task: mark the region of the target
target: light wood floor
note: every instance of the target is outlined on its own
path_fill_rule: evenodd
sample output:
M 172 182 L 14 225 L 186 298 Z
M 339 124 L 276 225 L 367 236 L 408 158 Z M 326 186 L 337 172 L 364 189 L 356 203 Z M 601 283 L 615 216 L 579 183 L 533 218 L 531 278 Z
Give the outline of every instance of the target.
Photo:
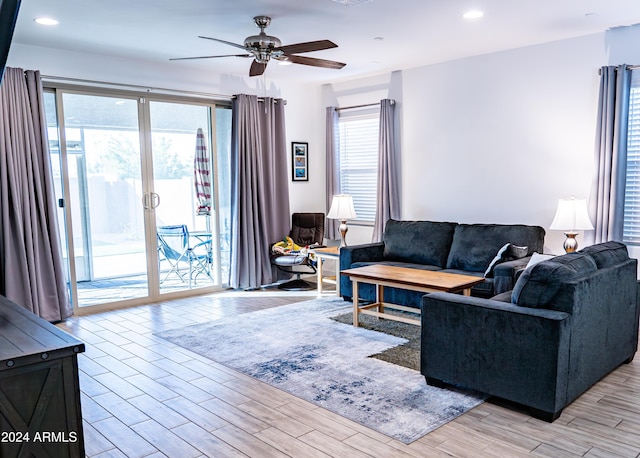
M 542 422 L 517 411 L 487 402 L 413 443 L 406 445 L 154 336 L 156 332 L 312 298 L 294 293 L 256 292 L 213 295 L 74 318 L 58 325 L 86 342 L 87 351 L 79 356 L 86 453 L 91 457 L 298 457 L 518 457 L 522 456 L 573 457 L 638 457 L 640 453 L 640 357 L 610 374 L 567 408 L 553 424 Z

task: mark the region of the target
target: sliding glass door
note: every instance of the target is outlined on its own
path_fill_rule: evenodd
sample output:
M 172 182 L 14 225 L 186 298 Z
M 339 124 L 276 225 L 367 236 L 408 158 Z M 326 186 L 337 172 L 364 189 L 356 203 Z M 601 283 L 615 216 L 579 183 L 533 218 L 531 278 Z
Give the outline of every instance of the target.
M 148 293 L 147 264 L 146 260 L 144 211 L 140 203 L 143 195 L 141 155 L 137 100 L 99 96 L 63 93 L 64 116 L 68 194 L 67 202 L 71 225 L 74 274 L 77 283 L 78 305 L 85 306 L 117 300 L 145 297 Z
M 148 302 L 164 294 L 185 295 L 197 289 L 219 287 L 227 280 L 221 268 L 225 264 L 221 237 L 225 230 L 220 230 L 221 214 L 218 210 L 218 173 L 228 173 L 224 166 L 227 160 L 218 161 L 217 146 L 224 157 L 230 150 L 215 134 L 218 129 L 230 131 L 230 123 L 216 123 L 217 110 L 230 111 L 207 104 L 154 100 L 125 95 L 96 94 L 58 90 L 56 95 L 57 125 L 52 127 L 54 116 L 49 116 L 49 136 L 53 139 L 52 160 L 59 160 L 62 191 L 60 225 L 66 238 L 70 285 L 74 306 L 83 307 L 114 303 L 125 305 Z M 196 185 L 201 165 L 206 163 L 211 179 L 206 183 L 209 195 L 207 212 L 201 210 Z M 53 110 L 50 99 L 46 110 Z M 229 137 L 224 132 L 219 138 Z
M 220 283 L 219 274 L 214 265 L 214 243 L 212 229 L 216 216 L 212 203 L 213 165 L 211 158 L 210 129 L 211 121 L 209 107 L 152 101 L 149 104 L 152 142 L 154 203 L 159 259 L 159 282 L 161 291 L 188 289 L 198 286 L 209 286 Z

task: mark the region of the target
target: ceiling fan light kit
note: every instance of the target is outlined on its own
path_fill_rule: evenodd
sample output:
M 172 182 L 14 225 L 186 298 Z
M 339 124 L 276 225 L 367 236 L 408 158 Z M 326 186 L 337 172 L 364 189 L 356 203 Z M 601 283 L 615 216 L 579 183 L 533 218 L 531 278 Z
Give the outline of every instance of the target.
M 257 16 L 253 18 L 256 25 L 260 29 L 260 33 L 246 38 L 243 45 L 215 38 L 200 36 L 199 38 L 215 41 L 245 50 L 247 54 L 224 55 L 175 58 L 169 60 L 181 60 L 226 57 L 253 57 L 254 59 L 250 68 L 249 76 L 258 76 L 263 74 L 269 61 L 273 59 L 283 62 L 333 69 L 342 69 L 347 64 L 329 60 L 300 56 L 296 54 L 323 50 L 338 47 L 335 43 L 328 40 L 321 40 L 282 46 L 281 40 L 274 36 L 267 35 L 264 30 L 271 23 L 271 18 L 267 16 Z

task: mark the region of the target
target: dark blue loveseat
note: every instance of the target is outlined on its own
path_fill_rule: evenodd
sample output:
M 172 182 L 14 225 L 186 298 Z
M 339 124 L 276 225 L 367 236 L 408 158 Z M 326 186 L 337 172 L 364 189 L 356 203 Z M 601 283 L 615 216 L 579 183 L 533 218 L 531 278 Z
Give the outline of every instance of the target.
M 549 421 L 556 419 L 565 407 L 603 377 L 623 363 L 631 362 L 637 349 L 639 317 L 637 271 L 637 260 L 629 258 L 625 244 L 609 242 L 590 246 L 578 252 L 556 257 L 526 269 L 517 280 L 514 290 L 489 299 L 434 292 L 422 298 L 421 372 L 431 385 L 451 384 L 479 391 L 526 406 L 533 416 Z

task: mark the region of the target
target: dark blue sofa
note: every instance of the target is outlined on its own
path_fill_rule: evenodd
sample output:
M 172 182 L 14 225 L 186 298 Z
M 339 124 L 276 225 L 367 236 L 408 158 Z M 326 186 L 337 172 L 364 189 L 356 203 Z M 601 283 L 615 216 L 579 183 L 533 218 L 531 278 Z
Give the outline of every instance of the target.
M 524 270 L 512 291 L 488 299 L 444 293 L 431 293 L 422 298 L 421 372 L 430 385 L 441 386 L 451 384 L 475 390 L 525 406 L 536 417 L 549 421 L 555 420 L 565 407 L 603 377 L 623 363 L 631 362 L 637 349 L 639 316 L 637 270 L 637 260 L 628 257 L 626 246 L 615 241 L 589 246 L 579 252 L 556 257 Z
M 482 277 L 500 250 L 507 244 L 511 245 L 495 268 L 485 279 L 483 283 L 472 288 L 472 296 L 490 297 L 513 288 L 516 274 L 525 268 L 531 253 L 543 251 L 545 232 L 540 226 L 489 224 L 461 224 L 449 222 L 419 221 L 401 221 L 390 219 L 386 224 L 382 242 L 344 247 L 340 250 L 340 270 L 375 264 L 383 264 L 429 270 L 436 270 Z M 385 287 L 384 302 L 419 308 L 423 293 L 395 288 Z M 347 300 L 352 300 L 352 284 L 348 276 L 341 276 L 341 294 Z M 360 284 L 360 299 L 375 300 L 375 290 L 372 284 Z M 520 252 L 516 255 L 510 248 L 518 248 Z

